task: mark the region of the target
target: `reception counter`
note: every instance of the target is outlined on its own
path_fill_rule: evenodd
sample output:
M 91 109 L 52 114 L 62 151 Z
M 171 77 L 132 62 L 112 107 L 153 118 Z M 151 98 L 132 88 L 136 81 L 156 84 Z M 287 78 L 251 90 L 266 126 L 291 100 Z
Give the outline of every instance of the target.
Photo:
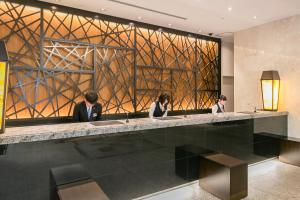
M 201 150 L 226 154 L 249 164 L 256 163 L 279 155 L 280 138 L 287 137 L 287 112 L 260 112 L 258 113 L 228 113 L 216 115 L 208 114 L 181 116 L 153 120 L 146 118 L 130 119 L 128 124 L 125 120 L 97 122 L 101 124 L 78 123 L 7 128 L 5 134 L 0 135 L 0 199 L 13 199 L 34 200 L 49 199 L 49 170 L 58 167 L 66 167 L 76 164 L 80 164 L 111 200 L 126 200 L 137 198 L 187 183 L 198 179 L 198 172 L 191 173 L 191 168 L 190 164 L 198 160 L 197 155 L 187 151 L 191 146 Z
M 127 124 L 125 120 L 111 121 L 111 123 L 107 121 L 101 124 L 100 122 L 99 126 L 88 123 L 74 123 L 68 124 L 46 125 L 18 127 L 7 128 L 5 134 L 0 134 L 0 144 L 9 144 L 25 142 L 31 142 L 49 140 L 78 137 L 99 135 L 104 136 L 129 132 L 162 128 L 182 126 L 212 123 L 259 118 L 282 116 L 287 116 L 288 112 L 267 112 L 231 113 L 227 113 L 215 115 L 209 114 L 198 114 L 192 115 L 171 117 L 165 120 L 144 118 L 130 119 Z

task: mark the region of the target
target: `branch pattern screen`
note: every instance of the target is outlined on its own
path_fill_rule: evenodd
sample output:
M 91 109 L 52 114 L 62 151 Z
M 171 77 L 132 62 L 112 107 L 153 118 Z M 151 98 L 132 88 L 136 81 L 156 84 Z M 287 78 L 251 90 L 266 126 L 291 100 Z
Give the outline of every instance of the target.
M 58 10 L 54 11 L 6 1 L 0 1 L 0 40 L 5 40 L 10 58 L 10 67 L 6 112 L 6 117 L 10 119 L 29 118 L 44 118 L 70 116 L 76 102 L 81 101 L 84 93 L 92 89 L 97 91 L 100 97 L 99 101 L 103 106 L 103 112 L 107 114 L 115 114 L 129 112 L 147 112 L 152 101 L 154 101 L 161 92 L 168 92 L 171 96 L 171 110 L 197 110 L 210 108 L 219 94 L 220 90 L 220 73 L 219 42 L 207 40 L 161 31 L 110 21 L 67 13 Z

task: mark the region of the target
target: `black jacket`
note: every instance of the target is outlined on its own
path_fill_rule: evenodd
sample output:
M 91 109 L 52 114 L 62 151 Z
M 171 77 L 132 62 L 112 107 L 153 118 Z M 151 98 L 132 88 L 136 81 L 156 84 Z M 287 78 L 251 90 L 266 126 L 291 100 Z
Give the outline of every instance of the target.
M 163 111 L 161 110 L 159 101 L 156 101 L 156 105 L 153 115 L 155 117 L 162 117 L 165 113 L 167 111 Z M 167 109 L 167 105 L 166 104 L 164 109 L 166 110 Z
M 83 102 L 76 104 L 74 108 L 73 114 L 73 118 L 74 122 L 82 122 L 95 121 L 99 121 L 101 118 L 102 111 L 102 107 L 101 104 L 97 103 L 92 107 L 92 111 L 90 119 L 89 119 L 87 111 L 86 103 L 83 100 Z

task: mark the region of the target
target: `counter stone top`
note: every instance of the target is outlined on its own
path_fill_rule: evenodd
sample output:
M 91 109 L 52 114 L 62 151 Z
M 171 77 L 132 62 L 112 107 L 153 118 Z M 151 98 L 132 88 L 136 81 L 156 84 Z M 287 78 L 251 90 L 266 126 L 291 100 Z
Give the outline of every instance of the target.
M 124 123 L 125 124 L 120 124 L 101 126 L 95 126 L 88 122 L 84 123 L 69 123 L 63 124 L 43 125 L 19 127 L 13 127 L 7 128 L 4 134 L 0 134 L 0 144 L 10 144 L 27 142 L 31 142 L 78 137 L 91 136 L 96 135 L 103 136 L 107 136 L 110 134 L 114 134 L 127 132 L 171 127 L 203 124 L 230 121 L 250 119 L 281 116 L 288 115 L 288 112 L 283 111 L 281 112 L 272 112 L 259 111 L 259 112 L 250 114 L 231 112 L 224 113 L 215 115 L 211 114 L 201 114 L 187 115 L 185 119 L 184 115 L 175 116 L 182 119 L 161 120 L 146 118 L 140 118 L 130 119 L 128 124 L 125 120 L 116 120 Z

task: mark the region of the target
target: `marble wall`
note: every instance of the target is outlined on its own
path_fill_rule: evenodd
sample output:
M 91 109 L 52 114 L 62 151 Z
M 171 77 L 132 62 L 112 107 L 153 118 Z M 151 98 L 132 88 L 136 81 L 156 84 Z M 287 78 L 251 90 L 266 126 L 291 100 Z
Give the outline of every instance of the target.
M 221 89 L 221 93 L 227 97 L 226 107 L 226 111 L 229 112 L 233 112 L 234 110 L 234 81 L 233 77 L 234 73 L 234 50 L 233 39 L 231 40 L 226 39 L 228 40 L 222 38 L 221 55 L 221 64 L 222 72 L 221 70 L 222 75 L 221 82 L 222 82 Z
M 300 94 L 299 96 L 300 88 L 300 15 L 295 16 L 280 20 L 237 32 L 234 35 L 234 105 L 235 111 L 252 110 L 255 106 L 262 109 L 262 101 L 260 83 L 260 79 L 262 71 L 267 70 L 278 70 L 281 78 L 281 83 L 279 109 L 289 111 L 289 122 L 288 127 L 290 136 L 296 137 L 300 138 Z

